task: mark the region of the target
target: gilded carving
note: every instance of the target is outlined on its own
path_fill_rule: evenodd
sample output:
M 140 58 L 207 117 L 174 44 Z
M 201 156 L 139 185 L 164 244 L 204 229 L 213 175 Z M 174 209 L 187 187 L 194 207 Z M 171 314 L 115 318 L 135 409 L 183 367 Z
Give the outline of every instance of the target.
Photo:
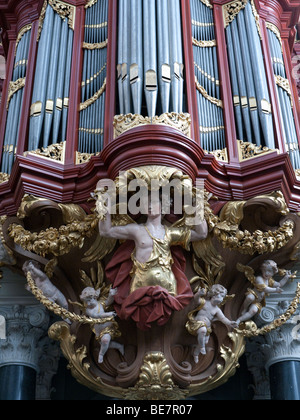
M 151 352 L 145 355 L 138 382 L 133 388 L 129 388 L 126 393 L 125 399 L 130 400 L 179 400 L 184 399 L 188 395 L 188 391 L 180 389 L 179 387 L 174 384 L 171 372 L 164 354 L 160 352 Z
M 60 142 L 62 143 L 52 144 L 45 148 L 43 147 L 39 149 L 33 151 L 25 152 L 24 155 L 26 156 L 30 154 L 36 155 L 41 157 L 50 159 L 54 160 L 58 162 L 64 163 L 65 147 L 66 143 L 64 142 Z
M 280 256 L 280 275 L 286 280 L 293 280 L 295 276 L 288 265 L 297 258 L 300 238 L 297 215 L 290 213 L 282 192 L 276 192 L 244 200 L 221 203 L 204 189 L 203 184 L 195 183 L 181 171 L 175 168 L 152 165 L 130 169 L 109 183 L 115 187 L 116 201 L 108 200 L 104 179 L 99 182 L 93 196 L 96 205 L 87 215 L 80 206 L 58 204 L 41 198 L 25 196 L 18 213 L 18 218 L 7 218 L 3 225 L 3 238 L 16 259 L 26 263 L 29 259 L 40 263 L 39 274 L 27 271 L 27 281 L 32 293 L 45 307 L 65 320 L 54 324 L 48 332 L 51 337 L 59 341 L 72 373 L 79 382 L 102 394 L 123 399 L 182 399 L 208 391 L 226 382 L 235 372 L 245 348 L 245 338 L 266 333 L 285 323 L 294 313 L 299 302 L 300 287 L 286 312 L 266 327 L 259 328 L 249 312 L 248 296 L 264 292 L 257 273 L 262 262 Z M 134 183 L 145 186 L 148 196 L 149 191 L 160 191 L 173 181 L 171 200 L 151 200 L 145 214 L 130 212 L 130 203 L 134 202 Z M 125 236 L 129 229 L 135 229 L 144 246 L 152 254 L 142 261 L 139 245 Z M 175 212 L 176 191 L 183 189 L 193 200 L 188 204 L 180 204 L 180 213 Z M 197 230 L 199 220 L 207 224 L 207 232 L 187 246 L 193 231 Z M 56 296 L 49 295 L 54 285 L 63 295 L 68 303 L 58 304 Z M 156 318 L 157 310 L 142 312 L 156 302 L 166 311 Z M 36 217 L 41 217 L 44 223 L 40 232 L 33 228 Z M 142 265 L 138 279 L 144 284 L 137 284 L 135 259 Z M 175 245 L 166 244 L 170 230 L 176 237 Z M 155 231 L 149 219 L 161 220 Z M 168 249 L 165 257 L 159 250 L 165 243 Z M 175 281 L 167 282 L 172 267 Z M 276 278 L 273 287 L 283 287 L 282 278 L 276 286 Z M 218 302 L 212 302 L 213 296 L 218 291 Z M 201 212 L 202 220 L 192 218 Z M 155 269 L 159 275 L 153 283 Z M 150 263 L 155 265 L 144 272 Z M 219 322 L 215 322 L 216 312 Z
M 173 113 L 166 113 L 159 116 L 155 116 L 154 118 L 146 117 L 141 116 L 136 114 L 120 115 L 114 117 L 114 138 L 115 138 L 127 131 L 136 127 L 143 125 L 155 124 L 168 125 L 182 132 L 187 136 L 190 137 L 191 133 L 191 118 L 189 114 L 185 113 L 180 114 L 172 112 Z
M 243 0 L 239 1 L 234 1 L 227 4 L 223 6 L 223 10 L 224 24 L 226 28 L 232 21 L 233 21 L 240 11 L 244 9 L 246 6 L 248 2 L 248 0 Z
M 26 78 L 20 78 L 14 82 L 12 80 L 9 84 L 8 92 L 7 105 L 6 104 L 7 110 L 8 110 L 11 99 L 16 92 L 24 87 L 26 82 Z
M 255 144 L 249 142 L 245 142 L 241 140 L 238 140 L 239 159 L 242 161 L 260 156 L 265 154 L 274 152 L 274 150 L 272 150 L 265 146 L 258 146 Z

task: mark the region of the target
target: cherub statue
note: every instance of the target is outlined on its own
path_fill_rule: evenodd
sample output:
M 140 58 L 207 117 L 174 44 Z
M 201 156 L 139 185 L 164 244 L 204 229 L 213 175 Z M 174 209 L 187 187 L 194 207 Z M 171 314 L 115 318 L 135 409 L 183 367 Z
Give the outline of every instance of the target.
M 237 266 L 238 270 L 244 272 L 249 281 L 255 286 L 251 289 L 249 288 L 241 310 L 241 314 L 237 321 L 238 324 L 249 320 L 261 311 L 262 307 L 265 306 L 265 297 L 271 293 L 282 293 L 283 291 L 282 287 L 284 287 L 288 280 L 295 278 L 291 271 L 286 271 L 284 276 L 279 283 L 273 280 L 273 276 L 278 273 L 277 263 L 272 260 L 266 260 L 261 264 L 260 269 L 261 273 L 255 277 L 254 270 L 250 267 L 239 264 Z
M 43 292 L 44 296 L 52 302 L 57 304 L 65 309 L 68 309 L 68 303 L 65 297 L 61 291 L 55 286 L 53 284 L 45 273 L 41 269 L 40 265 L 36 261 L 30 260 L 24 263 L 22 268 L 26 276 L 28 272 L 30 272 L 32 279 L 38 288 Z M 31 291 L 29 285 L 25 286 L 28 291 Z
M 115 348 L 119 350 L 122 355 L 124 355 L 124 346 L 121 344 L 112 340 L 120 336 L 121 334 L 116 321 L 112 320 L 101 324 L 95 324 L 93 327 L 93 332 L 95 333 L 97 341 L 100 343 L 100 349 L 98 357 L 98 362 L 103 363 L 103 358 L 109 347 L 110 348 Z M 81 292 L 80 298 L 84 304 L 84 308 L 86 315 L 92 318 L 98 318 L 115 317 L 116 315 L 115 311 L 109 312 L 105 312 L 105 311 L 100 298 L 100 289 L 96 290 L 92 287 L 87 287 Z M 109 306 L 113 303 L 115 294 L 117 293 L 117 289 L 113 289 L 111 288 L 105 303 L 105 306 Z
M 198 344 L 195 348 L 193 354 L 195 363 L 198 363 L 200 353 L 204 355 L 206 354 L 206 344 L 208 343 L 212 322 L 217 320 L 230 327 L 234 328 L 238 326 L 237 322 L 231 321 L 225 316 L 220 308 L 220 306 L 224 301 L 227 295 L 227 291 L 226 288 L 219 284 L 215 284 L 208 290 L 201 287 L 194 297 L 196 304 L 199 306 L 188 314 L 188 320 L 186 324 L 187 329 L 190 334 L 197 336 Z

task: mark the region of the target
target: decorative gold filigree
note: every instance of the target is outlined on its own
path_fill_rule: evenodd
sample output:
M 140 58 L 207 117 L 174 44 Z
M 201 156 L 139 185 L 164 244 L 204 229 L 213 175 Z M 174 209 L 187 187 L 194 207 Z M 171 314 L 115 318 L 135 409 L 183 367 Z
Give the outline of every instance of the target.
M 206 151 L 205 152 L 213 155 L 216 159 L 217 160 L 221 162 L 228 162 L 228 157 L 227 148 L 225 148 L 222 150 Z M 218 129 L 222 129 L 225 127 L 221 127 Z
M 0 184 L 1 184 L 8 181 L 10 177 L 10 175 L 5 173 L 0 173 Z
M 106 89 L 106 77 L 105 79 L 102 86 L 101 87 L 93 96 L 84 102 L 80 104 L 80 111 L 81 111 L 87 108 L 99 99 L 103 93 Z
M 234 1 L 223 6 L 223 12 L 224 24 L 226 28 L 232 21 L 233 21 L 240 11 L 244 9 L 246 6 L 248 2 L 248 0 L 242 0 L 240 1 Z
M 114 138 L 118 137 L 125 132 L 136 127 L 141 126 L 153 124 L 162 125 L 167 125 L 180 131 L 189 138 L 191 135 L 191 119 L 190 114 L 184 113 L 177 113 L 173 112 L 171 113 L 165 113 L 160 116 L 156 116 L 152 118 L 148 117 L 144 117 L 141 115 L 135 114 L 119 115 L 115 116 L 113 124 L 114 128 Z
M 291 89 L 290 84 L 288 79 L 284 78 L 283 77 L 279 75 L 275 75 L 275 80 L 276 84 L 284 90 L 286 91 L 289 96 L 291 101 L 291 105 L 293 106 L 292 92 Z
M 69 4 L 63 2 L 59 0 L 48 0 L 49 4 L 58 15 L 63 19 L 69 18 L 68 19 L 68 25 L 70 28 L 74 30 L 75 23 L 75 19 L 76 7 L 73 6 Z
M 198 40 L 194 38 L 192 38 L 192 41 L 193 45 L 197 46 L 202 48 L 213 47 L 217 46 L 216 40 L 207 40 L 209 41 Z
M 260 24 L 260 18 L 255 5 L 254 0 L 250 0 L 251 4 L 252 11 L 254 16 L 258 32 L 260 38 L 262 41 L 262 34 Z
M 196 76 L 195 77 L 195 81 L 197 90 L 208 100 L 215 105 L 221 108 L 223 108 L 223 104 L 222 100 L 220 100 L 209 95 L 208 93 L 203 86 L 201 86 Z
M 43 147 L 39 149 L 33 151 L 25 152 L 24 155 L 27 156 L 31 154 L 57 161 L 58 162 L 64 163 L 65 150 L 66 142 L 60 142 L 62 143 L 52 144 L 45 148 Z
M 281 50 L 283 51 L 283 48 L 281 35 L 280 31 L 277 26 L 276 26 L 273 24 L 269 22 L 266 22 L 266 25 L 267 29 L 271 30 L 276 36 L 277 37 L 279 41 L 281 46 Z
M 108 39 L 106 39 L 106 40 L 100 43 L 88 43 L 84 42 L 83 44 L 83 48 L 85 49 L 92 50 L 98 49 L 102 49 L 106 47 L 107 47 L 108 43 Z
M 15 81 L 11 81 L 9 84 L 8 93 L 7 103 L 6 107 L 8 111 L 9 107 L 9 106 L 11 99 L 16 92 L 24 87 L 26 82 L 26 78 L 24 77 L 25 78 L 20 78 Z
M 37 37 L 37 42 L 39 41 L 43 27 L 44 19 L 45 19 L 46 11 L 48 4 L 48 0 L 45 0 L 43 4 L 43 6 L 40 15 L 39 19 L 39 23 Z
M 141 367 L 139 379 L 136 385 L 126 391 L 125 398 L 127 400 L 178 400 L 186 398 L 188 391 L 181 389 L 175 385 L 172 379 L 172 374 L 163 353 L 159 352 L 150 352 L 145 355 L 142 367 Z
M 277 151 L 278 154 L 278 150 L 274 150 L 270 149 L 267 147 L 258 146 L 255 144 L 249 142 L 245 142 L 241 140 L 237 140 L 238 145 L 239 157 L 240 161 L 242 161 L 253 158 L 270 153 Z
M 21 29 L 18 34 L 17 41 L 16 39 L 15 52 L 15 56 L 16 54 L 18 45 L 20 41 L 24 34 L 30 30 L 31 30 L 32 26 L 32 24 L 29 24 L 27 25 L 22 28 Z
M 99 156 L 101 152 L 90 154 L 92 153 L 86 153 L 76 152 L 76 164 L 82 164 L 86 163 L 94 156 Z

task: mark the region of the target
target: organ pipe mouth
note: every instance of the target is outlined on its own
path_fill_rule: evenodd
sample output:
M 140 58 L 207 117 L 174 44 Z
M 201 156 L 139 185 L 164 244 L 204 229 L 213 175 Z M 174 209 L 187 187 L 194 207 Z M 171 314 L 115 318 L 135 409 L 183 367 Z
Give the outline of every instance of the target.
M 148 70 L 146 73 L 146 89 L 150 91 L 154 91 L 157 90 L 157 75 L 155 71 L 153 70 Z
M 139 71 L 138 64 L 135 63 L 130 66 L 130 83 L 132 84 L 136 82 L 139 78 Z
M 169 65 L 167 64 L 162 64 L 161 68 L 162 72 L 162 79 L 164 82 L 171 83 L 171 69 Z

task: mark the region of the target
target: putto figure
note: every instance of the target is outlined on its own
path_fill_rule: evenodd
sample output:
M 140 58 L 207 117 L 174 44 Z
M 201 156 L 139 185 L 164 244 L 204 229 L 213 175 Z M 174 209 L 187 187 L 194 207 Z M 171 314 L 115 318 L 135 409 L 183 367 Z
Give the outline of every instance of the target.
M 65 297 L 61 291 L 53 284 L 45 273 L 41 269 L 40 265 L 36 261 L 28 260 L 23 265 L 23 271 L 26 276 L 28 272 L 30 272 L 32 279 L 38 288 L 43 292 L 44 296 L 52 302 L 57 304 L 65 309 L 68 309 L 68 303 Z M 31 291 L 28 284 L 26 287 L 28 291 Z
M 119 337 L 121 334 L 116 321 L 112 320 L 101 324 L 95 324 L 92 329 L 100 345 L 100 349 L 98 357 L 98 363 L 103 363 L 103 358 L 109 348 L 114 348 L 120 351 L 123 356 L 124 352 L 124 346 L 117 342 L 113 341 L 113 339 Z M 91 287 L 86 287 L 82 292 L 80 296 L 81 301 L 84 303 L 85 312 L 87 316 L 98 319 L 101 318 L 116 317 L 115 311 L 107 312 L 106 313 L 100 299 L 100 289 L 96 290 Z M 117 291 L 116 289 L 110 289 L 108 297 L 105 303 L 108 307 L 114 302 L 114 297 Z
M 186 324 L 186 327 L 189 333 L 197 337 L 198 343 L 194 350 L 193 354 L 195 363 L 198 363 L 199 359 L 199 354 L 206 355 L 206 346 L 212 331 L 211 328 L 212 322 L 217 320 L 230 327 L 234 328 L 238 326 L 237 322 L 229 320 L 223 313 L 220 308 L 221 305 L 227 295 L 227 289 L 221 285 L 215 284 L 208 291 L 201 287 L 197 293 L 196 293 L 194 298 L 197 305 L 197 308 L 192 311 L 188 314 L 188 320 Z
M 276 282 L 273 278 L 274 275 L 278 273 L 277 263 L 272 260 L 266 260 L 261 264 L 260 269 L 261 273 L 255 277 L 254 271 L 251 267 L 243 266 L 240 264 L 237 265 L 238 270 L 243 272 L 254 287 L 248 290 L 246 297 L 241 310 L 241 315 L 237 320 L 238 324 L 252 319 L 265 305 L 265 298 L 268 294 L 275 293 L 283 293 L 283 288 L 289 279 L 293 279 L 294 275 L 290 271 L 286 271 L 284 276 L 280 282 Z
M 180 310 L 188 304 L 193 296 L 189 282 L 184 273 L 185 262 L 182 263 L 182 256 L 178 254 L 178 250 L 170 248 L 178 245 L 189 250 L 189 242 L 202 240 L 207 237 L 208 229 L 206 220 L 198 220 L 193 229 L 187 226 L 179 227 L 162 225 L 162 205 L 158 194 L 148 201 L 146 224 L 130 223 L 124 226 L 113 226 L 111 218 L 111 198 L 107 196 L 107 209 L 106 218 L 99 221 L 99 231 L 101 236 L 121 240 L 129 240 L 112 259 L 106 268 L 106 277 L 113 282 L 113 287 L 118 287 L 118 292 L 116 296 L 116 310 L 121 319 L 131 318 L 137 322 L 138 327 L 145 330 L 151 327 L 151 322 L 157 322 L 159 326 L 165 324 L 174 310 Z M 99 189 L 103 187 L 100 180 L 97 186 Z M 128 253 L 130 249 L 130 253 L 128 262 Z M 123 259 L 127 258 L 127 264 Z

